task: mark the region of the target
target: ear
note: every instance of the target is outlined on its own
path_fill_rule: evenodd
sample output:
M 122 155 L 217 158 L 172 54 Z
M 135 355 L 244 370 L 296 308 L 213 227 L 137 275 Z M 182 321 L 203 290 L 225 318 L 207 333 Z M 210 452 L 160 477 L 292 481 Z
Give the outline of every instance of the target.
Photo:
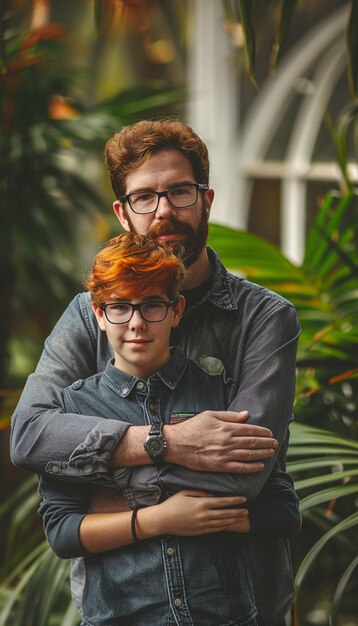
M 174 313 L 172 321 L 172 328 L 176 327 L 179 323 L 184 312 L 186 303 L 185 298 L 183 295 L 179 295 L 175 304 L 173 308 Z
M 131 230 L 129 222 L 127 218 L 127 214 L 125 209 L 122 203 L 118 200 L 117 200 L 113 202 L 113 209 L 116 216 L 125 230 L 128 232 Z
M 206 212 L 208 218 L 209 218 L 212 204 L 214 199 L 215 193 L 213 189 L 210 188 L 205 192 L 204 197 L 204 208 Z
M 105 323 L 105 317 L 104 312 L 96 303 L 92 303 L 92 308 L 95 314 L 99 328 L 104 331 L 106 330 Z

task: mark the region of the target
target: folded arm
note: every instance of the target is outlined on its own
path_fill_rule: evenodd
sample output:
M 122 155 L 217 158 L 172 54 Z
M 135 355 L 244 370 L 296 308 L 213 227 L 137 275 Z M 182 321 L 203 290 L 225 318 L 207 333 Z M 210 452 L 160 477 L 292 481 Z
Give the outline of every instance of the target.
M 24 469 L 59 477 L 82 481 L 111 482 L 111 470 L 120 467 L 129 467 L 151 463 L 142 446 L 148 431 L 148 426 L 131 426 L 125 421 L 114 420 L 96 416 L 64 412 L 61 407 L 61 390 L 75 380 L 87 377 L 103 369 L 111 353 L 104 333 L 99 330 L 91 309 L 88 294 L 79 294 L 70 304 L 46 341 L 44 349 L 36 370 L 28 379 L 12 420 L 11 447 L 11 457 L 14 463 Z M 253 433 L 249 426 L 245 427 L 234 414 L 224 421 L 209 412 L 192 418 L 190 425 L 180 424 L 173 429 L 165 426 L 165 435 L 168 441 L 168 462 L 185 465 L 191 469 L 219 471 L 230 471 L 238 473 L 260 471 L 263 465 L 258 460 L 267 458 L 273 445 L 269 430 L 263 429 Z M 241 447 L 238 438 L 245 436 Z M 255 460 L 256 464 L 246 463 Z
M 115 549 L 133 543 L 131 511 L 113 511 L 113 502 L 111 512 L 92 512 L 88 510 L 90 503 L 90 493 L 88 489 L 75 485 L 62 484 L 57 481 L 39 475 L 39 488 L 43 499 L 39 508 L 39 512 L 43 519 L 45 534 L 51 547 L 59 558 L 72 558 Z M 157 505 L 145 507 L 138 511 L 135 528 L 137 536 L 140 540 L 148 539 L 165 534 L 173 534 L 181 536 L 195 536 L 228 530 L 234 525 L 240 525 L 240 521 L 248 515 L 247 509 L 237 508 L 243 504 L 245 499 L 241 497 L 231 497 L 215 498 L 204 492 L 190 490 L 180 492 Z M 113 500 L 117 500 L 117 494 L 113 492 Z M 118 500 L 116 505 L 120 508 Z

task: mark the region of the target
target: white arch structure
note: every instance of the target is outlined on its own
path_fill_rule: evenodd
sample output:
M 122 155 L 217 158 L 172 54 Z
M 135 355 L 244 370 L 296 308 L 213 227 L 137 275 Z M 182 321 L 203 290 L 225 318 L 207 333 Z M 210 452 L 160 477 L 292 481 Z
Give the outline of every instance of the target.
M 196 0 L 194 16 L 194 62 L 191 73 L 191 94 L 196 93 L 197 97 L 189 99 L 188 119 L 207 141 L 211 152 L 215 154 L 217 147 L 216 140 L 220 137 L 221 146 L 219 152 L 220 164 L 213 162 L 213 177 L 220 201 L 219 207 L 220 215 L 213 211 L 213 219 L 241 229 L 247 227 L 254 178 L 278 178 L 282 180 L 281 206 L 281 248 L 288 258 L 297 263 L 302 261 L 305 239 L 306 184 L 308 180 L 340 179 L 340 172 L 335 164 L 312 164 L 312 156 L 324 112 L 334 89 L 347 64 L 344 36 L 348 17 L 348 7 L 341 8 L 309 31 L 288 53 L 276 75 L 268 79 L 250 109 L 242 129 L 236 132 L 239 104 L 238 84 L 222 66 L 222 58 L 213 54 L 213 46 L 220 48 L 227 37 L 223 31 L 218 32 L 218 2 L 214 0 Z M 283 162 L 269 162 L 266 157 L 281 121 L 297 94 L 298 83 L 311 74 L 310 78 L 288 139 Z M 213 29 L 203 31 L 202 12 L 206 14 L 206 21 L 216 22 L 216 37 L 212 38 Z M 213 80 L 218 71 L 220 75 L 220 91 L 214 95 L 213 90 Z M 224 93 L 230 103 L 230 108 L 218 104 L 217 100 Z M 226 193 L 221 193 L 220 185 L 226 188 Z M 206 122 L 209 115 L 211 120 L 209 128 Z M 223 127 L 231 129 L 231 134 L 227 130 L 222 133 Z M 200 67 L 200 79 L 195 71 Z M 211 93 L 207 91 L 206 85 L 210 85 Z M 196 88 L 200 84 L 199 96 Z M 228 51 L 227 40 L 224 45 Z

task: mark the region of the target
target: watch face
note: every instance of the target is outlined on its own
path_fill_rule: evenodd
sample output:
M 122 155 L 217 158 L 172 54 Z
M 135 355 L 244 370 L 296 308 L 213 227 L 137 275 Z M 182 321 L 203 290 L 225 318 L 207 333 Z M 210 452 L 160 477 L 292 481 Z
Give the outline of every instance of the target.
M 162 439 L 163 438 L 154 436 L 149 439 L 150 440 L 146 442 L 146 448 L 149 454 L 154 455 L 158 455 L 162 453 L 164 449 L 164 444 Z

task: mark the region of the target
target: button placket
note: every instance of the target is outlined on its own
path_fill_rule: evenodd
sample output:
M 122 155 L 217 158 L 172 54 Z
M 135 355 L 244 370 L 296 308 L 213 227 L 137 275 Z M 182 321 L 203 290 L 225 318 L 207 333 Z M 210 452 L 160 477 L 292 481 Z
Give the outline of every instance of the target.
M 171 602 L 172 611 L 175 615 L 176 622 L 182 626 L 194 626 L 187 603 L 185 589 L 183 573 L 178 542 L 173 536 L 168 540 L 162 540 L 162 552 L 165 569 L 168 592 Z

